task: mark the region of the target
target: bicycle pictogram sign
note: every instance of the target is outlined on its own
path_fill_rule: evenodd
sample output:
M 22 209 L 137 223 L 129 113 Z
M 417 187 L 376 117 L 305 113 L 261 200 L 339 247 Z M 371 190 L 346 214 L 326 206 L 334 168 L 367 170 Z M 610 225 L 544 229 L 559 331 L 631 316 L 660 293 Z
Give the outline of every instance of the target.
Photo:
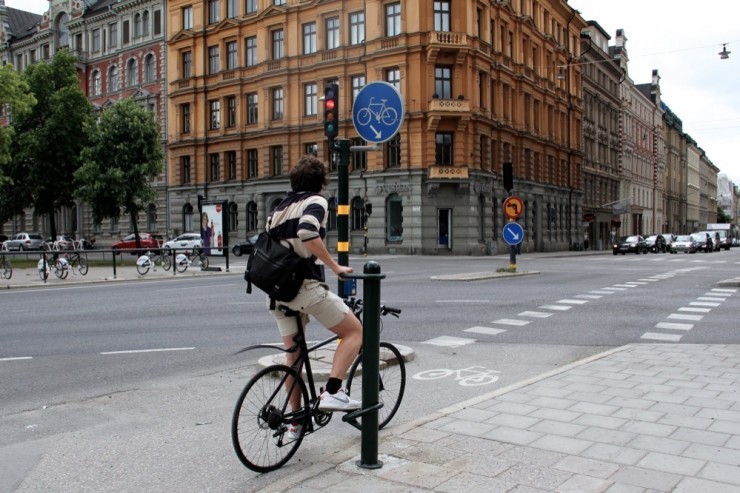
M 359 91 L 355 99 L 352 112 L 353 124 L 358 133 L 365 141 L 376 144 L 388 141 L 397 133 L 403 121 L 404 115 L 404 107 L 401 95 L 393 85 L 383 81 L 376 81 L 368 84 Z

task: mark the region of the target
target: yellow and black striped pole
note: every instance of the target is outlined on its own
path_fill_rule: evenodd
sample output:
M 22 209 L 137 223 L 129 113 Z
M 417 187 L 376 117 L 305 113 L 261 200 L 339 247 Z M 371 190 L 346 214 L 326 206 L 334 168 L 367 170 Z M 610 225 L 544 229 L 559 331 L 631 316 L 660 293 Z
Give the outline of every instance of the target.
M 335 141 L 335 144 L 339 151 L 338 180 L 338 194 L 337 219 L 338 239 L 337 243 L 338 263 L 343 266 L 349 266 L 349 250 L 350 246 L 349 237 L 349 216 L 350 212 L 349 197 L 349 174 L 348 169 L 349 165 L 350 145 L 350 141 L 346 139 Z M 338 279 L 338 292 L 341 297 L 345 298 L 353 294 L 351 287 L 355 285 L 353 280 L 346 280 Z

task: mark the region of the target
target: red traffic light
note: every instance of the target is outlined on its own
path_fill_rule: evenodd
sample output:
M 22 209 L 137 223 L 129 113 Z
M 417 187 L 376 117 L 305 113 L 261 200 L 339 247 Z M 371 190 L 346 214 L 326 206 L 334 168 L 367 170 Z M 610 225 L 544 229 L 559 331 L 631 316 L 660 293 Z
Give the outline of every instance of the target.
M 330 99 L 325 102 L 325 108 L 328 110 L 333 110 L 335 106 L 335 101 L 332 99 Z

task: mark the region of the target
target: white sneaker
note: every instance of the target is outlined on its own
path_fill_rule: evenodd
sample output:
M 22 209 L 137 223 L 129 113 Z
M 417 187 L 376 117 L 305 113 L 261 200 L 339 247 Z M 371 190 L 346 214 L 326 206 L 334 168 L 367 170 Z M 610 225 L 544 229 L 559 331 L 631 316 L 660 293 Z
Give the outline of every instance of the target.
M 302 429 L 302 424 L 291 424 L 288 429 L 285 435 L 287 441 L 294 441 L 298 439 L 301 435 Z
M 318 409 L 324 411 L 350 411 L 362 408 L 361 407 L 361 402 L 351 399 L 345 389 L 341 389 L 335 394 L 330 394 L 325 391 L 321 394 Z

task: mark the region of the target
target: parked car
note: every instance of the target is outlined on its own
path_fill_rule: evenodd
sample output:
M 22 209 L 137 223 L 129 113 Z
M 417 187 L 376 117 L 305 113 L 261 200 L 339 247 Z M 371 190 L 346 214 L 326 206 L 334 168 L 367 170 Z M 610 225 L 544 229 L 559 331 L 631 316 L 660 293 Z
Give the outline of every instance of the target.
M 185 233 L 172 240 L 165 242 L 163 246 L 167 249 L 186 250 L 191 251 L 194 249 L 201 249 L 203 246 L 203 242 L 199 233 Z
M 44 240 L 42 235 L 33 233 L 18 233 L 11 238 L 5 241 L 5 247 L 10 251 L 40 250 L 44 248 Z
M 232 247 L 232 252 L 235 256 L 248 255 L 251 253 L 253 246 L 257 241 L 258 235 L 253 235 L 253 236 L 244 241 L 238 242 Z
M 719 237 L 719 242 L 720 248 L 724 248 L 725 250 L 729 250 L 732 245 L 732 240 L 726 230 L 715 230 Z
M 700 231 L 691 234 L 697 239 L 699 246 L 699 250 L 704 252 L 709 253 L 714 251 L 714 246 L 713 235 L 706 231 Z
M 622 236 L 613 246 L 613 254 L 616 255 L 619 253 L 624 254 L 632 252 L 638 254 L 643 253 L 647 253 L 647 246 L 644 238 L 639 235 L 634 235 L 630 236 Z
M 139 233 L 141 250 L 151 250 L 155 251 L 161 248 L 164 242 L 162 235 L 149 233 Z M 115 250 L 120 250 L 133 249 L 137 248 L 135 234 L 131 234 L 114 243 L 111 248 Z M 138 252 L 132 252 L 133 255 Z
M 666 239 L 663 235 L 657 234 L 659 235 L 651 235 L 646 238 L 645 239 L 646 246 L 649 252 L 658 253 L 666 253 L 668 250 Z
M 692 235 L 678 235 L 673 242 L 671 249 L 671 253 L 696 253 L 699 249 L 700 245 L 698 239 Z

